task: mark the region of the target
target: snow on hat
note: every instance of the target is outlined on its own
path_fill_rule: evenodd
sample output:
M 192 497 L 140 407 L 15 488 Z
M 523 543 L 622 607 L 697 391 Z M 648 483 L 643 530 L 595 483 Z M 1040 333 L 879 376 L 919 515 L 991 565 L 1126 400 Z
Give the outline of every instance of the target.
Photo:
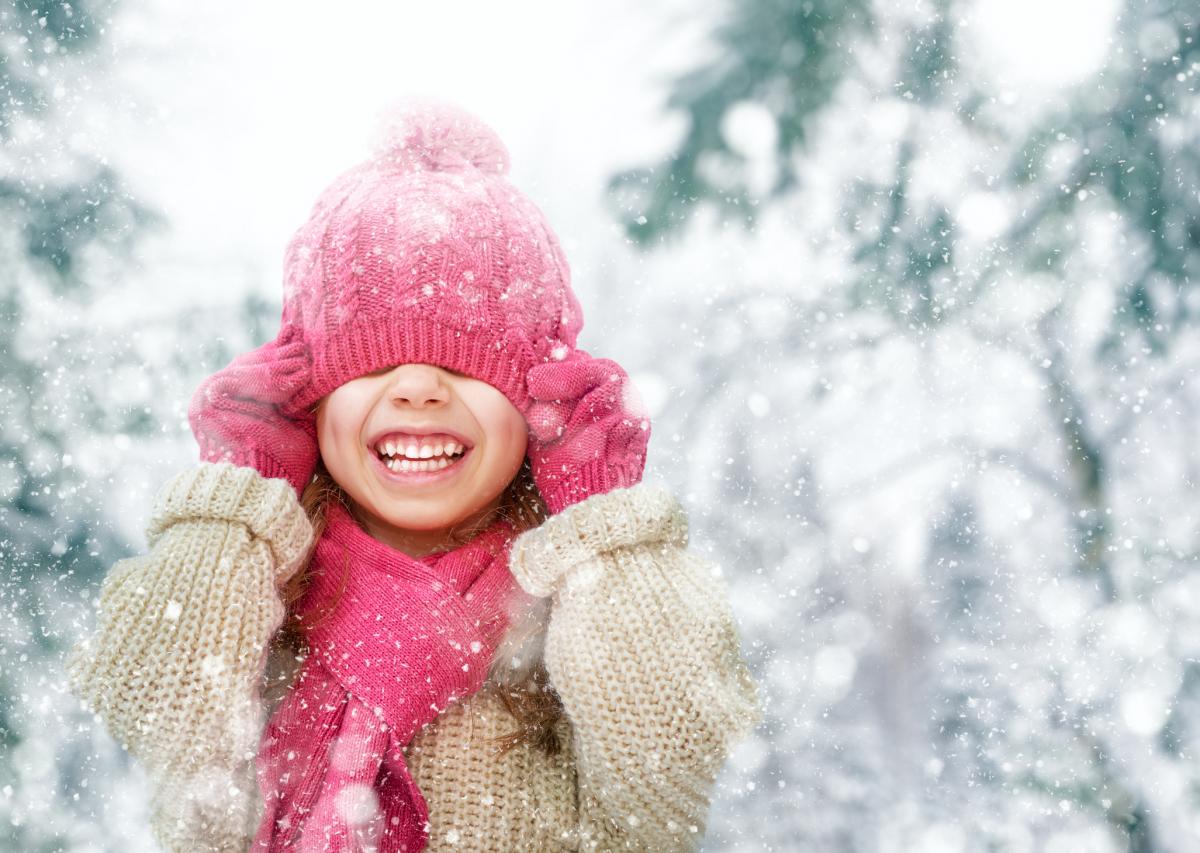
M 284 412 L 296 415 L 345 382 L 380 368 L 411 362 L 434 364 L 486 381 L 506 395 L 523 412 L 529 402 L 524 377 L 531 366 L 574 347 L 582 322 L 581 308 L 571 288 L 567 260 L 543 213 L 507 179 L 510 154 L 493 129 L 473 115 L 446 102 L 408 99 L 384 114 L 374 157 L 342 174 L 320 195 L 308 219 L 290 241 L 285 256 L 284 300 L 280 334 L 301 339 L 312 357 L 307 382 L 286 406 Z

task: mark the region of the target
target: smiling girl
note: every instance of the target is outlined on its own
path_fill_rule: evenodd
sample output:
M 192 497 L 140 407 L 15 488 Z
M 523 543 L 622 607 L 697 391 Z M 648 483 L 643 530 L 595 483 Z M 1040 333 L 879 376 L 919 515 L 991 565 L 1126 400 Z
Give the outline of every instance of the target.
M 527 453 L 528 427 L 521 413 L 495 388 L 485 382 L 434 365 L 410 364 L 382 369 L 342 385 L 321 401 L 316 417 L 321 456 L 331 477 L 343 486 L 361 514 L 358 520 L 372 536 L 416 557 L 441 547 L 452 525 L 482 523 L 497 511 L 501 492 L 512 482 Z
M 395 113 L 374 156 L 333 182 L 287 247 L 280 333 L 203 381 L 188 413 L 202 459 L 161 488 L 147 532 L 150 552 L 118 562 L 102 584 L 97 631 L 73 650 L 68 666 L 73 686 L 143 766 L 152 782 L 151 827 L 167 850 L 693 850 L 703 837 L 713 784 L 731 748 L 763 718 L 719 573 L 687 548 L 687 518 L 667 489 L 641 482 L 650 425 L 624 369 L 575 345 L 583 321 L 562 250 L 538 208 L 507 180 L 508 152 L 487 124 L 451 105 L 413 103 Z

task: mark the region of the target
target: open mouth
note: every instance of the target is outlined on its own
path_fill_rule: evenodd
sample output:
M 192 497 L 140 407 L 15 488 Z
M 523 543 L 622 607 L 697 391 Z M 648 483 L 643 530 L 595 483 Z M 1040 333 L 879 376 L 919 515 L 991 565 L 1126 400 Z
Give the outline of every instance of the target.
M 374 450 L 387 468 L 395 473 L 418 472 L 437 472 L 455 465 L 466 453 L 468 449 L 462 443 L 448 437 L 431 436 L 423 437 L 419 440 L 386 440 L 379 443 Z

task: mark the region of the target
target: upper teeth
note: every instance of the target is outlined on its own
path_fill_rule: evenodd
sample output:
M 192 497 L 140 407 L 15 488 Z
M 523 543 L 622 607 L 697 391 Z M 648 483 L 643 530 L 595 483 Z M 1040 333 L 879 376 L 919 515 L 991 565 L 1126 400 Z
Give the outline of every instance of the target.
M 429 442 L 405 442 L 389 440 L 377 446 L 379 451 L 389 456 L 400 456 L 410 459 L 426 459 L 442 456 L 453 456 L 464 452 L 465 448 L 461 443 L 440 439 Z

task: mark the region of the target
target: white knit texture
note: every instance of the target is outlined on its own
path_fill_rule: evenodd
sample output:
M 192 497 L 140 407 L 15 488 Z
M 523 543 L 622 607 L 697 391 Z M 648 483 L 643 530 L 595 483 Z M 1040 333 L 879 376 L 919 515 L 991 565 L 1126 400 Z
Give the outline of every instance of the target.
M 116 562 L 102 585 L 96 634 L 70 651 L 67 667 L 72 687 L 105 721 L 109 731 L 143 766 L 155 787 L 151 805 L 153 831 L 167 851 L 244 851 L 253 837 L 259 809 L 253 762 L 264 721 L 259 688 L 269 640 L 282 622 L 284 611 L 275 589 L 278 564 L 294 566 L 312 540 L 312 527 L 287 482 L 262 478 L 253 470 L 222 463 L 204 463 L 175 477 L 159 493 L 147 532 L 151 552 Z
M 512 572 L 526 589 L 552 589 L 556 597 L 545 642 L 545 666 L 572 722 L 580 799 L 580 845 L 585 849 L 694 850 L 704 835 L 713 783 L 734 743 L 763 719 L 757 688 L 743 659 L 725 588 L 712 564 L 687 551 L 687 517 L 669 491 L 646 484 L 590 497 L 524 535 L 514 547 Z

